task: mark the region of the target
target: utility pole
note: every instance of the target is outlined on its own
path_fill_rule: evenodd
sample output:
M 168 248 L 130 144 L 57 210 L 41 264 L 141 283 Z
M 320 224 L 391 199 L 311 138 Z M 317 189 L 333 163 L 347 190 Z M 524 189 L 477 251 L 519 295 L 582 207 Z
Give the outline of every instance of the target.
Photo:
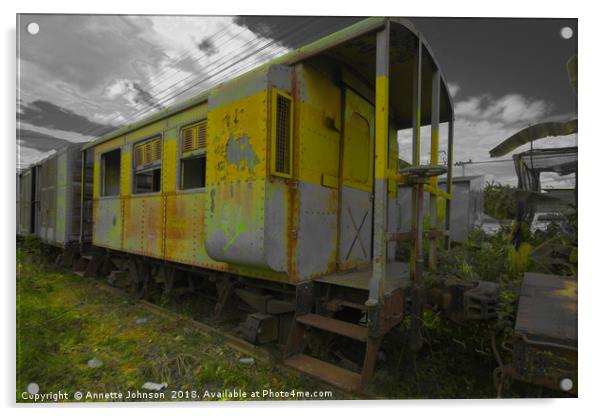
M 469 161 L 459 161 L 453 164 L 456 166 L 461 166 L 462 170 L 462 175 L 463 177 L 466 176 L 465 171 L 465 167 L 467 164 L 471 164 L 473 163 L 472 159 L 467 160 Z

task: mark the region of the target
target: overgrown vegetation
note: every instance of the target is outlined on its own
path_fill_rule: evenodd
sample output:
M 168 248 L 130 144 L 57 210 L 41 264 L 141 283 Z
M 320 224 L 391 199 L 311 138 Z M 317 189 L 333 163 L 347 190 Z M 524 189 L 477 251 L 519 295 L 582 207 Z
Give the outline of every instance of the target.
M 64 391 L 70 393 L 70 401 L 74 392 L 111 392 L 144 391 L 141 387 L 145 382 L 168 383 L 167 390 L 191 391 L 220 393 L 226 391 L 242 390 L 247 392 L 269 390 L 274 392 L 300 390 L 313 392 L 329 390 L 310 379 L 290 374 L 271 363 L 256 360 L 251 364 L 240 363 L 240 359 L 246 356 L 224 345 L 223 341 L 199 331 L 189 320 L 154 315 L 126 296 L 100 290 L 93 280 L 84 279 L 53 267 L 51 259 L 44 256 L 42 247 L 29 240 L 17 247 L 17 401 L 23 401 L 22 394 L 30 383 L 38 383 L 41 393 Z M 224 400 L 218 397 L 205 398 L 201 396 L 195 400 Z M 273 396 L 259 399 L 281 399 Z
M 256 362 L 250 366 L 239 362 L 242 355 L 190 325 L 189 321 L 152 316 L 129 298 L 99 291 L 95 283 L 54 268 L 47 252 L 33 241 L 25 241 L 17 247 L 18 274 L 17 283 L 17 401 L 30 382 L 37 382 L 42 391 L 122 391 L 139 389 L 146 381 L 167 382 L 170 389 L 193 390 L 299 390 L 318 391 L 326 388 L 313 380 L 288 374 L 269 363 Z M 397 327 L 385 338 L 371 389 L 374 395 L 389 398 L 483 398 L 496 396 L 491 373 L 499 364 L 493 345 L 506 364 L 512 356 L 500 346 L 512 336 L 523 270 L 559 274 L 577 273 L 577 214 L 572 210 L 560 216 L 544 230 L 522 230 L 524 242 L 530 249 L 519 255 L 511 239 L 512 227 L 503 227 L 492 236 L 479 229 L 472 232 L 467 243 L 454 245 L 450 250 L 439 252 L 439 273 L 467 280 L 486 280 L 500 284 L 498 319 L 490 322 L 470 322 L 451 325 L 439 310 L 428 310 L 424 317 L 424 347 L 416 354 L 408 348 L 409 322 Z M 536 394 L 533 386 L 513 383 L 503 397 L 532 397 Z M 361 359 L 362 348 L 339 348 L 339 358 Z M 103 363 L 100 367 L 90 368 L 87 362 L 95 358 Z M 516 266 L 517 257 L 523 256 L 521 268 Z M 544 392 L 543 395 L 558 396 L 557 392 Z M 181 305 L 177 309 L 186 313 L 186 307 Z M 39 261 L 46 256 L 49 261 Z
M 465 280 L 482 280 L 496 282 L 501 287 L 498 299 L 498 319 L 490 322 L 468 322 L 464 324 L 451 324 L 439 311 L 429 311 L 425 314 L 424 327 L 425 345 L 421 351 L 414 353 L 406 346 L 409 335 L 409 323 L 397 329 L 399 333 L 387 339 L 386 348 L 387 356 L 391 355 L 393 361 L 388 363 L 388 371 L 377 374 L 380 386 L 396 386 L 387 388 L 386 397 L 446 398 L 496 397 L 492 379 L 492 370 L 500 364 L 496 357 L 494 346 L 503 363 L 509 363 L 512 358 L 510 352 L 501 346 L 512 338 L 518 303 L 518 298 L 524 271 L 566 275 L 575 275 L 577 271 L 577 215 L 573 208 L 555 217 L 545 228 L 533 231 L 523 225 L 521 229 L 522 241 L 517 251 L 512 239 L 517 223 L 502 227 L 492 236 L 481 229 L 471 231 L 467 242 L 453 245 L 449 251 L 439 251 L 439 267 L 436 274 L 456 277 Z M 535 387 L 516 382 L 504 391 L 504 397 L 532 397 L 539 395 L 557 397 L 560 393 L 556 391 L 541 391 Z M 489 188 L 499 203 L 489 205 L 496 207 L 499 216 L 503 217 L 511 214 L 501 201 L 505 193 L 511 193 L 511 188 L 490 183 Z M 426 260 L 427 252 L 426 248 L 423 254 Z
M 511 219 L 517 218 L 516 217 L 517 202 L 514 195 L 516 188 L 509 185 L 505 185 L 494 181 L 490 182 L 487 182 L 484 189 L 484 213 L 498 220 Z

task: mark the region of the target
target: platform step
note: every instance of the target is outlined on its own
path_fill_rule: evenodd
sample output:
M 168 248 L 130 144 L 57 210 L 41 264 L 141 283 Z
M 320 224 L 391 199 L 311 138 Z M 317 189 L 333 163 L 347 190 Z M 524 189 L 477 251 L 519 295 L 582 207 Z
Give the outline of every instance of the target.
M 81 255 L 80 257 L 89 261 L 93 259 L 91 258 L 94 256 L 90 255 L 84 254 L 86 255 Z
M 74 271 L 73 273 L 81 277 L 84 277 L 85 270 L 83 271 Z
M 301 353 L 284 360 L 284 364 L 301 372 L 307 375 L 314 377 L 341 389 L 347 391 L 359 391 L 361 384 L 361 375 L 329 363 L 325 362 Z
M 338 298 L 334 298 L 322 303 L 327 310 L 334 312 L 340 311 L 344 307 L 364 311 L 368 308 L 364 304 L 353 302 Z
M 297 317 L 296 319 L 298 323 L 340 335 L 360 341 L 366 342 L 368 337 L 368 329 L 365 327 L 357 325 L 347 322 L 319 315 L 315 314 L 306 314 Z

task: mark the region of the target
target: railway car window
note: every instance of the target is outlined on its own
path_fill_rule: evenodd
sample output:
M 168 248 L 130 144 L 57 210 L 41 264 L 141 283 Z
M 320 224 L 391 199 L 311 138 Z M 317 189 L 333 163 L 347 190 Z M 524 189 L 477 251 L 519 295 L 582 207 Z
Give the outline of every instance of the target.
M 102 177 L 101 196 L 115 196 L 120 194 L 120 182 L 121 160 L 121 149 L 117 149 L 106 153 L 101 156 L 101 167 Z
M 273 160 L 272 165 L 274 174 L 289 177 L 291 176 L 291 153 L 292 147 L 291 143 L 292 133 L 292 100 L 288 97 L 278 92 L 275 97 L 275 109 L 274 120 L 275 120 L 273 133 L 274 137 L 273 145 L 274 149 L 272 153 Z
M 162 139 L 159 137 L 134 145 L 134 193 L 139 194 L 155 192 L 159 192 L 161 188 L 161 172 L 162 150 Z
M 180 147 L 181 151 L 180 166 L 180 189 L 184 190 L 205 188 L 206 174 L 206 120 L 184 127 L 181 131 L 181 142 Z

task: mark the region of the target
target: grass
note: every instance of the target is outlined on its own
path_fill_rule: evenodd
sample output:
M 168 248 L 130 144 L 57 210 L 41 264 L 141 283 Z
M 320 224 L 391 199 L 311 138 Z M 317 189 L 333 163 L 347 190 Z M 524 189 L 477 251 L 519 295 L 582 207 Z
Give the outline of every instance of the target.
M 141 386 L 146 382 L 167 383 L 166 395 L 152 400 L 168 400 L 173 398 L 181 400 L 244 400 L 263 399 L 264 390 L 277 392 L 332 390 L 307 378 L 291 374 L 277 367 L 273 363 L 256 360 L 251 364 L 240 363 L 240 359 L 247 356 L 229 347 L 215 337 L 203 333 L 187 319 L 153 314 L 126 296 L 100 290 L 95 282 L 53 267 L 48 262 L 40 261 L 40 251 L 26 245 L 17 248 L 17 402 L 31 402 L 22 396 L 31 382 L 39 385 L 40 394 L 60 391 L 69 393 L 68 401 L 75 401 L 72 394 L 77 391 L 84 393 L 83 401 L 126 400 L 127 391 L 144 391 Z M 93 400 L 85 397 L 86 392 L 121 392 L 124 397 Z M 247 393 L 247 397 L 219 397 L 235 391 Z M 88 364 L 90 359 L 102 362 L 100 366 L 91 368 Z M 251 397 L 251 392 L 259 392 L 259 397 Z M 334 390 L 332 398 L 341 398 Z M 206 391 L 214 395 L 209 397 L 203 397 Z M 172 397 L 171 391 L 181 392 Z M 273 396 L 266 399 L 283 399 Z
M 41 393 L 65 391 L 71 394 L 75 392 L 123 392 L 140 390 L 145 382 L 168 383 L 167 391 L 181 392 L 174 399 L 185 400 L 262 399 L 263 391 L 280 392 L 333 390 L 330 399 L 350 398 L 314 380 L 283 370 L 270 361 L 255 360 L 253 364 L 243 364 L 239 360 L 247 356 L 227 346 L 223 340 L 200 331 L 186 316 L 205 321 L 213 304 L 196 293 L 176 301 L 163 302 L 164 306 L 183 314 L 178 317 L 150 312 L 125 294 L 100 290 L 96 282 L 51 266 L 52 262 L 43 260 L 45 248 L 28 241 L 17 246 L 17 401 L 28 401 L 21 398 L 29 383 L 38 383 Z M 472 244 L 457 247 L 441 257 L 441 272 L 470 280 L 478 278 L 500 282 L 499 319 L 491 322 L 452 324 L 435 311 L 426 312 L 424 320 L 424 347 L 416 353 L 408 349 L 409 325 L 405 322 L 385 336 L 373 381 L 369 387 L 369 394 L 391 399 L 466 398 L 491 398 L 496 396 L 491 373 L 497 365 L 491 346 L 491 334 L 495 332 L 498 344 L 511 337 L 515 317 L 517 294 L 521 279 L 509 269 L 506 251 L 508 244 L 501 234 L 485 239 L 480 237 L 471 239 Z M 351 345 L 339 338 L 326 340 L 323 353 L 357 371 L 353 363 L 362 361 L 363 346 Z M 504 397 L 557 397 L 557 392 L 545 391 L 514 381 L 504 390 Z M 230 319 L 226 313 L 220 328 L 227 331 L 233 328 L 234 318 Z M 220 397 L 224 392 L 245 391 L 248 397 Z M 507 351 L 500 350 L 504 363 L 512 360 Z M 89 360 L 100 360 L 102 365 L 90 369 Z M 218 395 L 204 397 L 206 390 Z M 259 391 L 259 397 L 250 397 L 251 392 Z M 287 398 L 278 395 L 266 399 Z

